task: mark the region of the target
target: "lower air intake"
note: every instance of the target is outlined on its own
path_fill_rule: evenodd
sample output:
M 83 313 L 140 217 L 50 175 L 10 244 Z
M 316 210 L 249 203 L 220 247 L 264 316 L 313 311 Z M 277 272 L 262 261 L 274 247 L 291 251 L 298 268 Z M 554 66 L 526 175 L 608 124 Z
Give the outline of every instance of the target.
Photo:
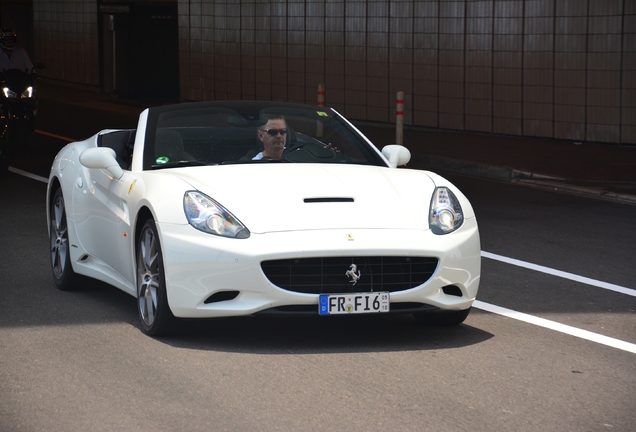
M 232 300 L 237 297 L 241 293 L 238 291 L 221 291 L 212 295 L 205 300 L 203 304 L 208 304 Z

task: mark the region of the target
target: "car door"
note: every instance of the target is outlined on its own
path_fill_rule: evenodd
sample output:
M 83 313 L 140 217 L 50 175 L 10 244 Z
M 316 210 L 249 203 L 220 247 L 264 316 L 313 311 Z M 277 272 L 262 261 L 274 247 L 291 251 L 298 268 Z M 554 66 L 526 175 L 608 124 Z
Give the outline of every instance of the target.
M 125 247 L 131 240 L 129 207 L 126 200 L 129 189 L 134 182 L 134 176 L 127 170 L 120 179 L 113 178 L 112 174 L 105 170 L 82 167 L 79 172 L 74 189 L 73 200 L 77 233 L 83 248 L 91 255 L 131 282 L 130 248 Z

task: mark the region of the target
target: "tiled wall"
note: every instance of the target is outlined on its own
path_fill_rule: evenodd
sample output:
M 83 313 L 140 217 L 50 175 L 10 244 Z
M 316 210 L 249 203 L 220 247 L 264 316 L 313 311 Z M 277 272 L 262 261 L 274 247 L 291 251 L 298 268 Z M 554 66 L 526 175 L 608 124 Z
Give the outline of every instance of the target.
M 315 103 L 318 83 L 326 84 L 326 102 L 353 119 L 393 123 L 397 90 L 405 92 L 405 123 L 420 126 L 577 140 L 636 143 L 636 0 L 178 0 L 181 89 L 182 100 L 245 99 L 271 99 Z M 47 63 L 46 77 L 99 87 L 98 17 L 96 0 L 33 0 L 37 61 Z
M 37 57 L 32 60 L 36 62 L 42 62 L 46 64 L 45 76 L 56 79 L 95 86 L 99 86 L 99 71 L 97 25 L 97 4 L 95 0 L 33 0 L 33 16 Z
M 406 93 L 406 123 L 430 127 L 594 141 L 636 143 L 636 0 L 224 0 L 179 0 L 181 51 L 181 97 L 190 100 L 233 99 L 273 99 L 315 103 L 317 84 L 326 84 L 326 102 L 353 119 L 387 122 L 394 121 L 395 93 L 400 90 Z

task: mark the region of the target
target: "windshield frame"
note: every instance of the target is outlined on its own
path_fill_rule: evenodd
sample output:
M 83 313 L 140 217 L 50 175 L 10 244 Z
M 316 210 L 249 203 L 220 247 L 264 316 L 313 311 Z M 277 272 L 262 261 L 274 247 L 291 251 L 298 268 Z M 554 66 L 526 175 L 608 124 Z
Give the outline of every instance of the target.
M 257 147 L 256 131 L 258 127 L 264 125 L 267 120 L 266 115 L 274 113 L 285 116 L 297 126 L 300 118 L 305 120 L 304 130 L 312 122 L 324 124 L 332 134 L 337 133 L 341 140 L 340 148 L 334 145 L 337 156 L 333 160 L 323 159 L 324 151 L 319 151 L 318 147 L 331 148 L 331 143 L 324 143 L 305 130 L 297 132 L 296 138 L 300 136 L 305 146 L 303 158 L 298 152 L 288 161 L 308 163 L 341 163 L 362 165 L 387 166 L 385 159 L 371 141 L 340 114 L 332 108 L 280 102 L 249 101 L 215 101 L 186 103 L 149 108 L 144 141 L 143 170 L 158 169 L 160 164 L 170 162 L 170 167 L 193 166 L 185 160 L 167 160 L 161 163 L 159 156 L 155 151 L 158 130 L 164 131 L 172 128 L 179 131 L 197 132 L 197 127 L 201 131 L 208 128 L 211 133 L 223 131 L 236 133 L 240 130 L 247 145 Z M 249 159 L 208 160 L 195 156 L 193 160 L 198 160 L 204 165 L 221 165 L 237 163 L 250 163 Z M 345 151 L 351 153 L 353 149 L 356 158 L 345 155 Z M 205 125 L 200 121 L 203 116 Z M 253 132 L 253 144 L 250 136 Z M 220 137 L 214 135 L 211 139 Z

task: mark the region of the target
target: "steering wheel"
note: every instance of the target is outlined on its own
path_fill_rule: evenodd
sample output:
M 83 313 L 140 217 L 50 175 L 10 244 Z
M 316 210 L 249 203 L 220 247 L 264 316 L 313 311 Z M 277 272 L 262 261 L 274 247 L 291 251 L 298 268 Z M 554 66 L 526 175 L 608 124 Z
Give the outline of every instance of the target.
M 288 147 L 286 147 L 283 153 L 282 158 L 284 158 L 291 152 L 296 151 L 304 147 L 307 143 L 303 142 L 295 141 Z

